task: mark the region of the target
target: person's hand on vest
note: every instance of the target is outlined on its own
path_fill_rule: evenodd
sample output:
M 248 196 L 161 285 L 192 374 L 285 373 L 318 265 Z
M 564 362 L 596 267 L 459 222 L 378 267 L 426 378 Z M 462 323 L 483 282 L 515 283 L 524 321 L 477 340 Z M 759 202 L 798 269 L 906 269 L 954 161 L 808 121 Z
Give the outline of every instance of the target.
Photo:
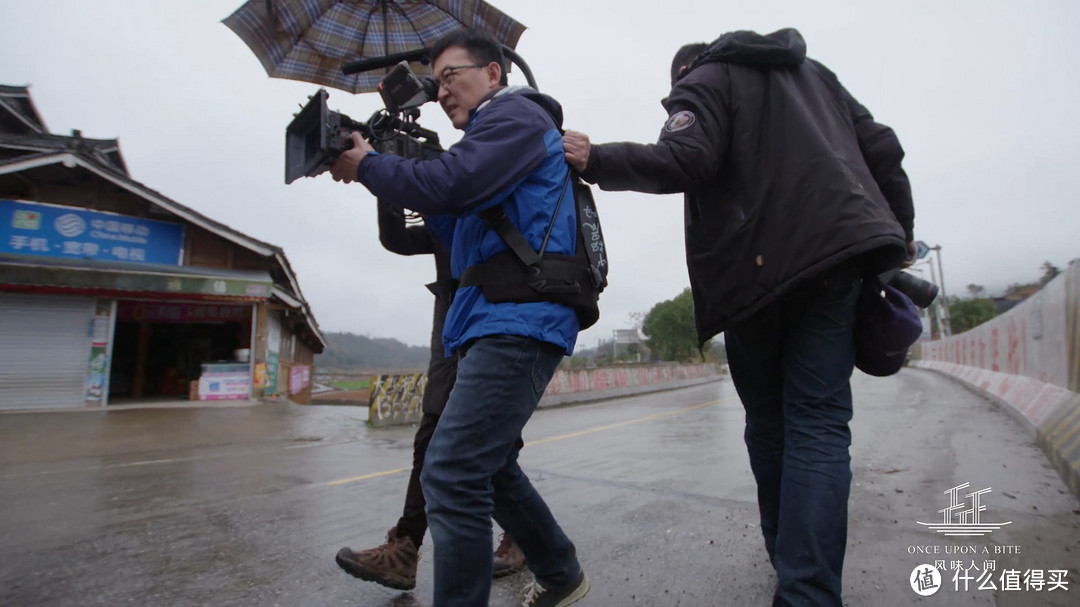
M 564 150 L 567 163 L 579 173 L 584 171 L 588 163 L 591 146 L 590 140 L 586 134 L 577 131 L 567 130 L 563 136 Z

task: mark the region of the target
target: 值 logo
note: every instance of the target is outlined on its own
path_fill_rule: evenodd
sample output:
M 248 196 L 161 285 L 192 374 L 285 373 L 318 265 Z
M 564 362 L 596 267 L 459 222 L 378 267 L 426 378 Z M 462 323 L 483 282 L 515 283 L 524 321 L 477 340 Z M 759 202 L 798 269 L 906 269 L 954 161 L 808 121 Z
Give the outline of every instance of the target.
M 912 589 L 921 596 L 930 596 L 936 593 L 941 587 L 941 576 L 936 567 L 924 564 L 915 568 L 912 573 L 909 582 Z

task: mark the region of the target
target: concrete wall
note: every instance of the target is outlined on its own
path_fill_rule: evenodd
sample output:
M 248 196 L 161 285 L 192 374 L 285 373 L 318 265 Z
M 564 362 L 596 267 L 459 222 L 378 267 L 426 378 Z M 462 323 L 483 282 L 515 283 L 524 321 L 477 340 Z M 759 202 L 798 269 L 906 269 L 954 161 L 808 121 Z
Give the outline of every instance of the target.
M 1004 314 L 965 333 L 943 340 L 922 343 L 915 366 L 931 369 L 949 375 L 1003 404 L 1032 430 L 1038 443 L 1073 492 L 1080 497 L 1080 263 L 1073 261 L 1066 270 L 1034 295 Z
M 698 364 L 664 364 L 621 366 L 590 369 L 558 370 L 550 382 L 540 403 L 541 407 L 594 400 L 675 388 L 719 379 L 721 375 L 720 366 L 710 363 Z
M 558 370 L 546 389 L 539 406 L 543 407 L 598 400 L 633 394 L 670 389 L 721 379 L 722 371 L 719 365 L 711 364 L 661 364 L 624 366 L 575 370 Z M 369 406 L 369 425 L 380 426 L 418 422 L 422 415 L 420 405 L 426 383 L 426 373 L 396 375 L 379 375 L 372 378 Z

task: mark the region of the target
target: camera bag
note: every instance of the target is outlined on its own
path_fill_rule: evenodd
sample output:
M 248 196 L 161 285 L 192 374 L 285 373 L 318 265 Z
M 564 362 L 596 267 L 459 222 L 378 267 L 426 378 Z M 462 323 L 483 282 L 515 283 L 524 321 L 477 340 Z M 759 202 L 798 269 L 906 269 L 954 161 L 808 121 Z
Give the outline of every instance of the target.
M 909 347 L 917 341 L 922 333 L 922 325 L 916 306 L 907 295 L 889 284 L 883 285 L 875 276 L 864 279 L 856 306 L 854 334 L 855 356 L 855 366 L 865 373 L 873 376 L 884 377 L 897 373 L 904 365 Z

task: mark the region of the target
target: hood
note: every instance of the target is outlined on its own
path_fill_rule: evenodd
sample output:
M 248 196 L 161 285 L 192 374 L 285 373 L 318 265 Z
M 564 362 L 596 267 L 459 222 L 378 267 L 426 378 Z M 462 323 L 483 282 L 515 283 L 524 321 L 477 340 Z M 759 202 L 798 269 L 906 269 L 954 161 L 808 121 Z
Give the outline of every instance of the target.
M 555 99 L 528 86 L 505 86 L 494 90 L 484 97 L 478 105 L 470 112 L 470 116 L 484 107 L 488 102 L 496 97 L 506 94 L 513 94 L 520 95 L 541 106 L 551 117 L 557 127 L 561 132 L 563 121 L 563 112 L 561 106 Z
M 726 33 L 712 43 L 708 49 L 701 53 L 692 65 L 691 70 L 700 65 L 713 62 L 725 62 L 757 67 L 776 68 L 785 68 L 796 67 L 806 60 L 806 43 L 797 29 L 787 28 L 765 35 L 750 31 L 738 31 Z

